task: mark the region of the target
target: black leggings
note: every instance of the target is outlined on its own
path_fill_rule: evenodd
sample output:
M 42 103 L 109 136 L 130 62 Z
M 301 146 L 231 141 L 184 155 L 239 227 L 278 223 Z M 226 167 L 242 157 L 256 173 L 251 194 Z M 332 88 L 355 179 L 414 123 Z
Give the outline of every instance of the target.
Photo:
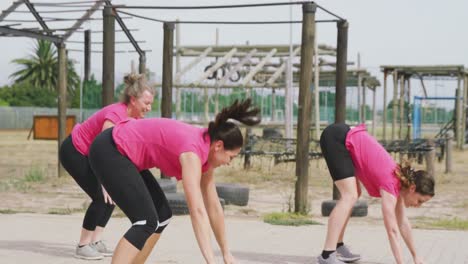
M 96 176 L 102 183 L 113 200 L 131 221 L 132 227 L 128 230 L 124 236 L 130 243 L 140 250 L 142 249 L 147 239 L 154 233 L 161 233 L 173 215 L 163 191 L 151 173 L 147 170 L 139 172 L 135 165 L 126 157 L 119 152 L 116 147 L 112 135 L 113 128 L 110 128 L 98 135 L 91 146 L 89 157 L 91 167 Z
M 110 204 L 105 203 L 101 185 L 93 173 L 89 164 L 88 158 L 77 151 L 72 142 L 71 135 L 65 139 L 60 148 L 59 157 L 62 165 L 78 184 L 88 195 L 92 200 L 85 214 L 82 227 L 87 230 L 94 231 L 96 226 L 105 227 L 110 218 L 115 206 Z
M 347 133 L 349 132 L 350 128 L 348 125 L 341 123 L 335 123 L 337 124 L 332 124 L 325 128 L 321 135 L 320 140 L 321 150 L 323 155 L 325 159 L 330 172 L 332 178 L 334 182 L 336 181 L 355 176 L 355 170 L 353 162 L 350 154 L 345 145 Z

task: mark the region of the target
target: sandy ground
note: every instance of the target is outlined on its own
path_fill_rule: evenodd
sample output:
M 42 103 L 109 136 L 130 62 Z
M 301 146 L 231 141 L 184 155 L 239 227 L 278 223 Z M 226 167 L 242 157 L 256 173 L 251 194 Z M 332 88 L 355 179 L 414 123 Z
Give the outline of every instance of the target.
M 109 257 L 99 261 L 82 261 L 74 258 L 75 235 L 78 231 L 82 218 L 82 214 L 61 216 L 38 214 L 17 214 L 13 215 L 0 215 L 0 263 L 34 263 L 60 264 L 71 263 L 81 264 L 86 263 L 110 263 Z M 263 264 L 267 263 L 282 264 L 311 264 L 316 263 L 315 258 L 320 252 L 326 230 L 323 225 L 303 226 L 298 227 L 269 225 L 255 219 L 242 218 L 229 216 L 226 219 L 230 250 L 240 264 Z M 176 264 L 191 264 L 204 263 L 196 242 L 188 216 L 176 216 L 172 221 L 164 233 L 147 263 Z M 415 238 L 417 251 L 427 264 L 461 264 L 468 263 L 468 232 L 437 230 L 415 230 Z M 347 241 L 353 241 L 349 244 L 353 250 L 362 254 L 362 260 L 357 264 L 373 264 L 394 263 L 384 228 L 380 226 L 367 225 L 352 223 L 347 233 Z M 120 237 L 129 226 L 129 222 L 122 218 L 115 218 L 110 221 L 105 234 L 106 241 L 111 247 L 116 245 Z M 404 263 L 413 263 L 408 250 L 404 249 Z M 213 241 L 217 263 L 222 263 L 222 257 Z
M 57 178 L 57 145 L 56 141 L 27 140 L 28 131 L 0 131 L 0 193 L 2 200 L 0 207 L 0 263 L 86 263 L 73 259 L 73 249 L 78 237 L 84 210 L 89 200 L 69 176 Z M 315 263 L 314 256 L 320 252 L 326 230 L 323 225 L 296 227 L 273 226 L 262 222 L 262 215 L 266 213 L 288 211 L 294 205 L 294 163 L 274 165 L 270 158 L 253 158 L 253 168 L 247 171 L 242 170 L 242 160 L 238 159 L 229 167 L 221 168 L 216 175 L 217 182 L 237 182 L 250 186 L 249 204 L 244 207 L 228 205 L 225 209 L 228 231 L 233 251 L 240 263 Z M 407 210 L 412 222 L 417 226 L 426 227 L 425 222 L 440 219 L 460 218 L 468 221 L 468 151 L 454 153 L 454 172 L 444 175 L 444 163 L 436 163 L 437 195 L 421 208 Z M 361 263 L 393 263 L 382 222 L 379 200 L 363 195 L 369 206 L 369 216 L 362 218 L 352 218 L 348 235 L 354 249 L 366 255 Z M 418 245 L 428 263 L 468 263 L 467 231 L 452 231 L 419 229 L 415 231 Z M 151 263 L 203 263 L 187 216 L 181 216 L 174 219 L 151 258 Z M 321 202 L 332 197 L 331 181 L 324 160 L 315 160 L 310 163 L 309 193 L 310 213 L 314 220 L 326 225 L 327 219 L 320 216 Z M 106 238 L 111 246 L 115 245 L 129 225 L 127 218 L 113 217 L 106 231 Z M 411 262 L 407 251 L 406 254 L 407 263 Z M 109 258 L 98 263 L 110 263 Z

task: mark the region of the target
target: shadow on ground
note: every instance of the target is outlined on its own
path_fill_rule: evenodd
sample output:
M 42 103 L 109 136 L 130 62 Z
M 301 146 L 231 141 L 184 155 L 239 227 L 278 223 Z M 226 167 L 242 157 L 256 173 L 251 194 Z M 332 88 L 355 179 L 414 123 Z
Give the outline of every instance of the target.
M 0 240 L 0 249 L 13 250 L 17 251 L 21 251 L 46 255 L 58 257 L 74 257 L 74 252 L 73 247 L 70 245 L 55 243 L 48 243 L 40 241 L 24 240 L 19 241 L 5 240 Z

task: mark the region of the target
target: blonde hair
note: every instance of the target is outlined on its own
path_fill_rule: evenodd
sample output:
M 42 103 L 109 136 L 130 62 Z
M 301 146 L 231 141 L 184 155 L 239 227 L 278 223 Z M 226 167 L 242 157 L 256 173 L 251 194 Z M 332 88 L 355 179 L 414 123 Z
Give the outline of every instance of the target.
M 409 188 L 413 183 L 416 187 L 416 192 L 421 193 L 419 194 L 433 196 L 435 195 L 434 187 L 435 189 L 435 183 L 433 175 L 430 175 L 427 171 L 421 170 L 415 170 L 411 166 L 411 162 L 406 160 L 399 164 L 395 171 L 395 175 L 400 181 L 402 188 Z
M 131 74 L 126 75 L 124 78 L 125 87 L 121 95 L 121 102 L 128 104 L 130 101 L 131 97 L 139 98 L 143 93 L 144 91 L 148 91 L 153 95 L 155 95 L 155 90 L 147 84 L 146 79 L 142 74 L 131 73 Z

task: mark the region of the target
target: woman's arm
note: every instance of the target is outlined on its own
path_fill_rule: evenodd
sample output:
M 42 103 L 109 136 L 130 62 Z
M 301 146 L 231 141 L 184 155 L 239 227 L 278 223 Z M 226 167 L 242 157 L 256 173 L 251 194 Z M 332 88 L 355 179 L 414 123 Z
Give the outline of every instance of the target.
M 179 158 L 182 168 L 183 186 L 187 202 L 194 231 L 198 244 L 207 263 L 214 263 L 214 254 L 211 247 L 210 236 L 210 229 L 208 215 L 204 203 L 200 185 L 201 183 L 201 162 L 198 156 L 191 152 L 181 153 Z
M 404 203 L 402 198 L 400 196 L 397 201 L 396 208 L 396 215 L 400 232 L 410 252 L 413 257 L 414 263 L 418 263 L 416 264 L 422 263 L 418 256 L 415 248 L 411 225 L 405 213 Z
M 112 122 L 108 120 L 105 120 L 105 121 L 102 128 L 101 132 L 109 128 L 114 126 L 115 124 Z
M 204 174 L 203 175 L 201 181 L 201 186 L 203 197 L 208 214 L 211 226 L 215 235 L 216 239 L 224 257 L 224 263 L 233 263 L 234 259 L 230 253 L 227 241 L 225 229 L 224 213 L 219 200 L 214 180 L 213 173 L 213 169 L 211 169 Z
M 399 233 L 397 220 L 395 210 L 396 210 L 397 198 L 391 194 L 381 189 L 382 205 L 382 210 L 384 221 L 385 226 L 389 240 L 391 248 L 397 264 L 403 264 L 402 250 L 399 241 Z

